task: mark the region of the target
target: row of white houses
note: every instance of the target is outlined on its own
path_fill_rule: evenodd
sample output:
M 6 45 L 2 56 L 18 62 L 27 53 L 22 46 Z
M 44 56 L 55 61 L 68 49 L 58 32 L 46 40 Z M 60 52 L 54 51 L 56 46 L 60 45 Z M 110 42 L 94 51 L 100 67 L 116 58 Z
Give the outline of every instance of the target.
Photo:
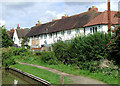
M 28 44 L 31 48 L 40 48 L 44 46 L 52 44 L 57 42 L 57 40 L 61 40 L 66 41 L 64 40 L 69 40 L 77 36 L 82 36 L 92 34 L 95 32 L 103 32 L 107 33 L 108 31 L 108 11 L 100 12 L 97 10 L 99 9 L 94 6 L 92 6 L 92 7 L 88 9 L 88 11 L 75 15 L 71 16 L 64 16 L 60 19 L 56 20 L 56 19 L 50 22 L 44 24 L 40 24 L 40 22 L 30 29 L 31 30 L 27 29 L 28 30 L 22 29 L 22 31 L 19 27 L 14 31 L 13 38 L 12 38 L 15 44 L 18 44 L 16 45 L 21 46 L 21 42 L 22 40 L 21 38 L 25 36 L 29 38 L 29 40 Z M 118 25 L 118 18 L 114 16 L 118 11 L 112 11 L 110 12 L 111 18 L 111 28 L 114 29 L 114 25 Z

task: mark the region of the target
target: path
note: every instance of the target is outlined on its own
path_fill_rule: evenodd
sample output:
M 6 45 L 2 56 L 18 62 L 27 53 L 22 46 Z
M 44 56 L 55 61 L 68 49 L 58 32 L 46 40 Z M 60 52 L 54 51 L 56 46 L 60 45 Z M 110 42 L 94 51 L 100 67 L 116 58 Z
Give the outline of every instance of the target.
M 77 76 L 65 73 L 58 71 L 58 70 L 45 67 L 32 64 L 24 63 L 19 62 L 20 64 L 29 65 L 42 69 L 44 69 L 54 73 L 57 74 L 68 77 L 68 78 L 72 79 L 73 82 L 69 84 L 106 84 L 102 82 L 94 79 L 88 78 L 90 77 Z

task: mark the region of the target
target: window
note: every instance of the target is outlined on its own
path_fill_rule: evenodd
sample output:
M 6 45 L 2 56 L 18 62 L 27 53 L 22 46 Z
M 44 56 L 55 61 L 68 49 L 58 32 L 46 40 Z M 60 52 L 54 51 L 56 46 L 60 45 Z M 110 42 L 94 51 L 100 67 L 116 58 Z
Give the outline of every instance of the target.
M 36 36 L 36 40 L 38 40 L 38 36 Z
M 12 40 L 15 41 L 15 38 Z
M 32 39 L 34 40 L 34 35 Z
M 47 34 L 44 34 L 44 38 L 46 39 L 47 38 Z
M 64 31 L 61 31 L 61 35 L 64 35 Z
M 95 28 L 93 26 L 93 34 L 95 32 Z
M 97 32 L 97 27 L 95 27 L 95 32 Z
M 67 34 L 71 34 L 71 30 L 69 30 L 68 29 Z
M 92 28 L 90 28 L 90 33 L 92 33 Z
M 43 37 L 43 35 L 40 35 L 40 39 L 44 38 Z
M 50 32 L 49 37 L 52 38 L 52 33 L 51 34 Z
M 76 33 L 80 33 L 80 29 L 76 29 Z
M 57 32 L 53 33 L 54 35 L 55 36 L 57 37 Z

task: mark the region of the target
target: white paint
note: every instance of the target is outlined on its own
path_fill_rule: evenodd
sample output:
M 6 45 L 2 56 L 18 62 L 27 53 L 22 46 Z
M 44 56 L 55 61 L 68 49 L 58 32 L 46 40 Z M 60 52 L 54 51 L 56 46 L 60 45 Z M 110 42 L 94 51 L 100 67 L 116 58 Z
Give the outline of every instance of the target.
M 80 32 L 78 34 L 76 31 L 77 29 L 68 30 L 64 31 L 64 35 L 61 34 L 62 32 L 63 31 L 53 33 L 46 34 L 47 36 L 45 39 L 45 34 L 43 34 L 39 35 L 39 46 L 38 47 L 41 47 L 41 45 L 49 44 L 56 43 L 58 39 L 59 41 L 61 38 L 62 41 L 69 40 L 77 36 L 83 36 L 84 34 L 84 29 L 83 28 L 79 28 Z M 32 46 L 31 42 L 33 37 L 30 37 L 30 41 L 31 40 L 28 44 L 29 44 L 29 46 L 33 47 L 37 47 L 37 45 L 36 46 L 34 45 Z M 52 37 L 49 35 L 52 34 Z M 70 30 L 71 32 L 69 35 Z M 57 37 L 56 34 L 56 33 L 57 33 Z M 42 39 L 41 37 L 42 35 Z
M 103 32 L 107 33 L 108 31 L 108 25 L 94 25 L 94 26 L 88 26 L 90 27 L 85 27 L 85 35 L 92 34 L 93 34 L 93 31 L 91 32 L 90 29 L 91 27 L 92 29 L 93 30 L 93 27 L 95 28 L 96 26 L 97 28 L 97 32 Z M 115 27 L 111 26 L 112 29 Z
M 15 45 L 16 44 L 19 46 L 21 46 L 21 43 L 22 39 L 18 38 L 17 32 L 16 29 L 13 35 L 13 40 Z

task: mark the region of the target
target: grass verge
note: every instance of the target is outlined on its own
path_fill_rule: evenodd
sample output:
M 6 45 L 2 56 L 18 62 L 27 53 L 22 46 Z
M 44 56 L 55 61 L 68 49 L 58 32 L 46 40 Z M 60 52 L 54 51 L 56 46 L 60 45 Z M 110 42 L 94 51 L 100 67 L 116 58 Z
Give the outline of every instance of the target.
M 52 84 L 59 84 L 60 82 L 60 75 L 58 75 L 48 71 L 35 67 L 21 64 L 14 64 L 16 65 L 12 65 L 11 67 L 19 69 L 30 74 L 34 75 L 47 81 L 51 83 Z M 65 77 L 64 76 L 64 80 L 65 84 L 71 82 L 71 80 L 69 78 Z
M 62 72 L 69 73 L 67 74 L 80 75 L 90 77 L 94 79 L 95 79 L 105 82 L 103 83 L 112 84 L 118 84 L 118 74 L 117 76 L 118 72 L 119 71 L 115 71 L 111 74 L 107 74 L 100 72 L 95 73 L 91 73 L 87 70 L 81 70 L 75 67 L 76 66 L 68 65 L 61 64 L 55 65 L 50 65 L 46 63 L 45 63 L 42 61 L 41 60 L 39 56 L 33 56 L 35 57 L 31 56 L 27 57 L 27 56 L 22 58 L 20 57 L 16 57 L 16 60 L 20 62 L 28 63 L 37 65 L 42 66 L 48 67 L 54 69 L 58 70 Z M 116 74 L 116 77 L 113 77 L 112 74 Z

